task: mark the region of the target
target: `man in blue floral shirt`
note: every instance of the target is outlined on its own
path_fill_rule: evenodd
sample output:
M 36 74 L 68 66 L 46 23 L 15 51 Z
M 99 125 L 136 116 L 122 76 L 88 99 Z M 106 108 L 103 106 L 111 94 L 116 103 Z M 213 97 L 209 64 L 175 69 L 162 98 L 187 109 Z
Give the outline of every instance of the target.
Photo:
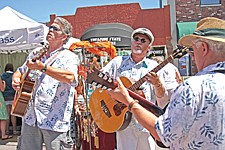
M 154 41 L 154 37 L 152 33 L 149 29 L 145 28 L 137 28 L 132 32 L 131 37 L 132 41 L 131 42 L 131 55 L 127 56 L 118 56 L 111 60 L 102 70 L 103 72 L 108 74 L 114 78 L 119 77 L 125 77 L 133 82 L 137 82 L 141 80 L 144 80 L 144 83 L 140 85 L 139 89 L 141 89 L 146 99 L 147 100 L 155 104 L 157 102 L 162 109 L 168 103 L 169 97 L 171 93 L 178 85 L 175 78 L 167 80 L 174 72 L 174 71 L 167 70 L 167 75 L 164 69 L 160 69 L 157 73 L 153 72 L 149 73 L 149 72 L 159 65 L 155 60 L 146 58 Z M 132 117 L 131 121 L 128 126 L 128 127 L 123 130 L 119 130 L 116 132 L 117 146 L 118 150 L 155 150 L 155 141 L 146 129 L 137 121 L 135 117 Z M 145 75 L 146 79 L 143 79 Z
M 58 150 L 68 146 L 66 140 L 66 134 L 70 126 L 70 119 L 73 107 L 74 89 L 77 84 L 77 75 L 78 57 L 74 53 L 63 47 L 63 46 L 68 40 L 72 34 L 72 27 L 70 23 L 66 20 L 60 17 L 57 17 L 49 28 L 49 31 L 47 35 L 48 47 L 47 53 L 44 58 L 40 60 L 32 61 L 33 52 L 29 55 L 26 62 L 20 67 L 17 70 L 14 74 L 12 83 L 14 90 L 19 90 L 20 87 L 21 77 L 24 72 L 29 68 L 34 75 L 36 82 L 32 93 L 32 97 L 25 115 L 23 118 L 23 123 L 21 135 L 21 149 L 26 150 L 32 150 L 30 149 L 41 150 L 42 148 L 42 144 L 45 143 L 46 149 L 51 150 L 53 149 Z M 34 50 L 36 53 L 37 49 Z
M 189 149 L 196 150 L 225 150 L 225 71 L 225 21 L 214 17 L 208 17 L 199 21 L 196 29 L 194 33 L 183 37 L 178 41 L 181 45 L 193 48 L 193 58 L 197 66 L 198 72 L 195 76 L 191 77 L 178 86 L 171 97 L 170 102 L 164 114 L 159 117 L 157 117 L 153 114 L 145 109 L 130 97 L 118 77 L 117 80 L 119 84 L 119 88 L 115 90 L 108 90 L 108 93 L 114 98 L 122 102 L 129 107 L 136 118 L 155 138 L 163 142 L 165 146 L 170 146 L 170 149 L 177 150 L 185 150 Z

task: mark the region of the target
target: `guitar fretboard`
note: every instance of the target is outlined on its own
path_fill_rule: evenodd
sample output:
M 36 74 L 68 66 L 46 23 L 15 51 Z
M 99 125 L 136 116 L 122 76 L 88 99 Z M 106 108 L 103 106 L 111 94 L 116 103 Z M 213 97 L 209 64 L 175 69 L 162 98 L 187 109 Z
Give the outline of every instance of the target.
M 134 91 L 140 87 L 147 79 L 147 75 L 146 75 L 141 78 L 131 86 L 128 88 L 129 90 Z M 172 62 L 173 58 L 174 59 L 172 55 L 170 56 L 161 63 L 156 67 L 149 72 L 155 72 L 156 73 L 167 64 L 170 62 Z

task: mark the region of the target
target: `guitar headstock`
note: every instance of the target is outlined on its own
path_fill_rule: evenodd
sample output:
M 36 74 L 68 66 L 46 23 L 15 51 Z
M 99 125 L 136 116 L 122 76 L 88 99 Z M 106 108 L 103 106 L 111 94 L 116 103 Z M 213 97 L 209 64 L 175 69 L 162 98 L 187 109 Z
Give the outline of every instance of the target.
M 174 50 L 172 55 L 174 59 L 177 58 L 178 58 L 178 59 L 182 57 L 188 53 L 189 49 L 188 47 L 180 46 L 182 45 L 177 45 L 177 48 Z
M 86 82 L 89 84 L 91 84 L 102 88 L 103 89 L 112 88 L 110 89 L 114 89 L 118 86 L 117 85 L 113 80 L 112 78 L 111 78 L 107 75 L 103 73 L 95 68 L 93 68 L 93 70 L 87 74 L 87 78 Z
M 34 62 L 37 60 L 39 60 L 46 54 L 49 47 L 48 43 L 44 42 L 40 43 L 42 44 L 42 48 L 38 51 L 35 53 L 34 52 L 34 57 L 32 59 L 33 63 Z

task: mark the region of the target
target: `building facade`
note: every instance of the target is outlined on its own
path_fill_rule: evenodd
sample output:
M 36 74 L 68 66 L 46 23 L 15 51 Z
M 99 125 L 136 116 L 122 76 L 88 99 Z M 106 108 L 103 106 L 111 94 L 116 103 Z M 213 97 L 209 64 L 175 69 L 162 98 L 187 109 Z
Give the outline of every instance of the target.
M 203 18 L 208 17 L 216 17 L 225 20 L 225 0 L 186 0 L 188 1 L 180 0 L 165 0 L 165 5 L 170 5 L 170 10 L 171 14 L 170 19 L 171 17 L 171 28 L 172 44 L 176 46 L 177 42 L 182 36 L 193 33 L 195 28 L 196 28 L 197 22 Z M 178 62 L 179 70 L 185 70 L 187 75 L 193 75 L 197 72 L 196 67 L 194 63 L 190 58 L 188 60 L 186 57 L 186 60 L 182 60 L 184 64 Z
M 170 16 L 170 7 L 166 6 L 162 8 L 148 9 L 142 9 L 138 3 L 126 3 L 128 4 L 123 4 L 105 5 L 101 6 L 81 7 L 76 9 L 75 14 L 66 16 L 59 16 L 68 20 L 72 25 L 74 29 L 73 32 L 73 37 L 81 38 L 83 33 L 92 27 L 99 24 L 112 23 L 122 23 L 127 25 L 134 29 L 141 27 L 147 28 L 151 30 L 155 37 L 155 42 L 154 40 L 153 46 L 166 48 L 166 44 L 169 49 L 168 51 L 172 51 L 171 43 L 170 41 L 171 37 Z M 51 24 L 56 17 L 56 14 L 50 14 L 50 21 L 47 25 Z

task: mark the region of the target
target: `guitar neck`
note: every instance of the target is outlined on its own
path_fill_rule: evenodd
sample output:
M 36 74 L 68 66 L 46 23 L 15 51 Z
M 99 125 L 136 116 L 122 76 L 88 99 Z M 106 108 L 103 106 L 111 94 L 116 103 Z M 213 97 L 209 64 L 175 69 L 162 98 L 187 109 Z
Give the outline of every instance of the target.
M 31 70 L 28 68 L 28 70 L 22 75 L 21 82 L 23 82 L 25 80 L 29 80 L 29 74 Z
M 135 99 L 138 100 L 140 105 L 146 109 L 154 114 L 154 115 L 159 116 L 163 114 L 164 113 L 163 109 L 162 109 L 149 101 L 145 100 L 143 97 L 128 89 L 127 89 L 130 96 Z
M 146 75 L 141 78 L 131 86 L 130 85 L 129 90 L 134 91 L 140 87 L 147 79 L 147 75 Z M 173 56 L 172 55 L 170 56 L 161 63 L 156 67 L 149 72 L 155 72 L 156 73 L 167 64 L 173 60 Z

